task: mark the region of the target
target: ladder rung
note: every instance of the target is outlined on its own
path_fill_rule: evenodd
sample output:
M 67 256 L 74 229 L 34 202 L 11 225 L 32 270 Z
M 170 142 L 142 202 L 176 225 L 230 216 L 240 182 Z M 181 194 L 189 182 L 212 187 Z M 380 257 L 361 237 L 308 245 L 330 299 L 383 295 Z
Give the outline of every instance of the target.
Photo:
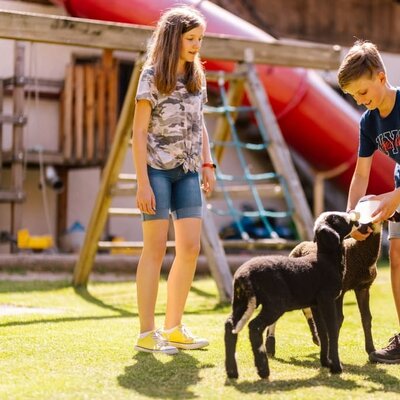
M 109 215 L 118 216 L 136 216 L 141 214 L 140 210 L 137 208 L 128 208 L 111 207 L 108 211 Z
M 256 111 L 256 108 L 252 106 L 222 106 L 216 107 L 208 106 L 204 106 L 204 113 L 207 114 L 223 114 L 227 112 L 233 113 L 238 112 L 252 112 Z
M 137 186 L 135 182 L 131 184 L 117 184 L 113 186 L 110 190 L 110 194 L 113 196 L 133 195 L 136 193 Z
M 98 244 L 98 248 L 101 249 L 133 249 L 142 248 L 143 246 L 143 242 L 141 241 L 99 241 Z M 168 246 L 166 247 L 175 247 L 175 242 L 173 241 L 167 241 L 166 245 Z
M 242 79 L 240 80 L 245 80 L 247 75 L 245 71 L 232 72 L 216 71 L 207 71 L 206 74 L 207 81 L 218 81 L 219 79 L 223 79 L 226 81 L 235 80 Z
M 24 192 L 20 192 L 9 190 L 0 190 L 0 203 L 15 202 L 22 202 L 24 201 L 26 197 Z
M 240 182 L 257 181 L 264 180 L 277 179 L 280 177 L 274 172 L 268 172 L 264 173 L 254 174 L 249 174 L 246 176 L 238 176 L 227 174 L 222 173 L 218 173 L 218 179 L 224 181 Z
M 224 248 L 235 248 L 256 249 L 268 248 L 279 249 L 293 249 L 300 241 L 290 240 L 280 238 L 278 239 L 251 239 L 247 241 L 241 239 L 223 240 L 223 244 Z
M 232 141 L 213 141 L 212 145 L 211 146 L 212 148 L 218 146 L 230 147 L 235 148 L 244 148 L 250 150 L 258 151 L 267 149 L 267 143 L 250 143 L 238 142 L 236 143 Z
M 212 200 L 223 199 L 224 197 L 224 192 L 229 192 L 231 198 L 236 200 L 247 199 L 252 196 L 248 185 L 224 185 L 223 189 L 219 186 L 215 188 L 210 197 Z M 260 196 L 266 198 L 281 198 L 283 194 L 282 186 L 278 184 L 260 184 L 258 185 L 254 185 Z
M 118 181 L 122 181 L 125 182 L 127 181 L 132 182 L 136 182 L 137 178 L 136 174 L 122 173 L 118 175 Z

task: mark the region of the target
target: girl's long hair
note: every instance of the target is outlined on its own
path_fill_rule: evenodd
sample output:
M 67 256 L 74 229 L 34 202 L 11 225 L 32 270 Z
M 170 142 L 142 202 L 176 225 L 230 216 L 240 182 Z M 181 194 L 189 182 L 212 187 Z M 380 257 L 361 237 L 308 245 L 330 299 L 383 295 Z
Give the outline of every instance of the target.
M 175 89 L 177 81 L 177 70 L 181 49 L 182 35 L 187 32 L 199 26 L 206 26 L 205 20 L 201 13 L 189 6 L 179 6 L 166 11 L 161 17 L 152 36 L 147 53 L 147 58 L 143 68 L 153 66 L 155 75 L 155 83 L 158 90 L 164 94 L 169 94 Z M 202 82 L 202 78 L 204 73 L 199 54 L 196 54 L 194 62 L 186 62 L 185 67 L 185 84 L 189 93 L 195 93 L 201 90 Z

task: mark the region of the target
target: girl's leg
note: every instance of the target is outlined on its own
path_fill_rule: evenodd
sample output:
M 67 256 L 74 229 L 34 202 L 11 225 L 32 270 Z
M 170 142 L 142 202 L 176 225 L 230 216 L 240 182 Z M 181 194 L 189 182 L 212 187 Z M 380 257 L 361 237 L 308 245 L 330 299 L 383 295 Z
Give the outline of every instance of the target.
M 176 254 L 168 279 L 168 290 L 166 314 L 164 327 L 167 330 L 180 325 L 186 301 L 193 279 L 200 250 L 201 218 L 183 218 L 174 221 L 176 250 Z
M 165 255 L 169 220 L 161 219 L 157 220 L 149 220 L 143 222 L 143 239 L 144 245 L 137 269 L 136 277 L 138 310 L 140 322 L 140 333 L 151 331 L 155 329 L 155 324 L 154 315 L 158 289 L 161 268 L 163 259 Z

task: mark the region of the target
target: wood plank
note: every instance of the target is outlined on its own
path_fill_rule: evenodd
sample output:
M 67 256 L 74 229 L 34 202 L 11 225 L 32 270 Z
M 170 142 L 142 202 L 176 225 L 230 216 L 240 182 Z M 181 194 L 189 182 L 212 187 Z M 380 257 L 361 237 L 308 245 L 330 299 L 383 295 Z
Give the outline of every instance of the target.
M 73 129 L 72 125 L 73 121 L 73 82 L 74 70 L 72 65 L 67 65 L 65 75 L 65 81 L 63 93 L 63 114 L 62 118 L 63 122 L 62 133 L 63 140 L 62 145 L 62 152 L 66 160 L 71 160 L 72 156 L 73 142 Z
M 4 124 L 0 123 L 0 187 L 2 187 L 3 163 L 3 125 Z M 0 115 L 2 116 L 4 111 L 3 107 L 4 97 L 4 84 L 3 79 L 0 79 Z
M 83 160 L 84 152 L 84 67 L 81 65 L 75 65 L 74 68 L 74 124 L 75 149 L 75 153 L 74 155 L 76 160 L 79 161 Z
M 24 149 L 24 138 L 23 125 L 18 124 L 13 125 L 12 148 L 13 160 L 11 166 L 11 174 L 12 190 L 18 193 L 23 193 L 24 189 Z M 13 115 L 19 116 L 23 117 L 25 110 L 24 82 L 25 58 L 25 44 L 18 41 L 14 43 L 15 60 L 14 69 L 14 74 L 16 81 L 13 93 Z M 22 205 L 21 203 L 11 202 L 11 233 L 13 237 L 17 237 L 17 233 L 22 227 L 23 220 Z M 11 244 L 11 248 L 12 252 L 16 252 L 17 248 L 15 244 Z
M 96 160 L 104 160 L 106 156 L 106 137 L 105 133 L 106 125 L 105 127 L 106 122 L 105 118 L 106 110 L 106 88 L 105 73 L 104 69 L 100 66 L 96 66 L 96 125 L 97 131 Z
M 85 66 L 85 112 L 86 142 L 86 156 L 88 161 L 92 161 L 94 159 L 95 151 L 95 71 L 94 66 L 89 64 Z
M 129 24 L 93 21 L 93 20 L 19 12 L 0 11 L 0 37 L 10 39 L 78 46 L 102 49 L 106 48 L 111 49 L 145 53 L 148 41 L 152 33 L 152 28 Z M 339 46 L 335 46 L 296 41 L 283 41 L 272 39 L 270 43 L 259 41 L 241 39 L 224 35 L 207 34 L 202 49 L 202 58 L 207 59 L 234 61 L 247 61 L 249 49 L 251 49 L 253 62 L 259 64 L 282 65 L 286 66 L 327 69 L 337 69 L 341 60 L 341 50 Z
M 105 139 L 106 149 L 108 150 L 111 146 L 113 139 L 116 121 L 116 116 L 113 110 L 116 105 L 113 101 L 115 101 L 115 98 L 112 92 L 113 90 L 113 84 L 112 73 L 114 62 L 113 54 L 112 50 L 107 49 L 103 51 L 102 60 L 102 65 L 105 75 L 105 106 L 106 110 L 105 129 Z
M 95 202 L 86 232 L 84 241 L 74 272 L 73 282 L 75 286 L 86 286 L 94 261 L 98 246 L 98 242 L 105 226 L 108 215 L 108 210 L 111 204 L 112 198 L 109 190 L 118 180 L 118 176 L 121 169 L 126 152 L 131 130 L 135 105 L 135 93 L 136 93 L 142 64 L 138 62 L 135 65 L 129 84 L 120 116 L 118 122 L 115 137 L 103 172 L 99 190 Z
M 208 261 L 210 271 L 217 285 L 219 294 L 220 302 L 226 302 L 232 300 L 232 274 L 226 258 L 225 253 L 211 214 L 207 207 L 207 203 L 203 199 L 203 226 L 201 234 L 201 241 L 202 249 Z
M 112 66 L 107 72 L 107 107 L 108 129 L 108 141 L 109 147 L 113 140 L 115 133 L 116 126 L 117 122 L 117 111 L 118 79 L 118 72 L 117 67 L 114 62 Z

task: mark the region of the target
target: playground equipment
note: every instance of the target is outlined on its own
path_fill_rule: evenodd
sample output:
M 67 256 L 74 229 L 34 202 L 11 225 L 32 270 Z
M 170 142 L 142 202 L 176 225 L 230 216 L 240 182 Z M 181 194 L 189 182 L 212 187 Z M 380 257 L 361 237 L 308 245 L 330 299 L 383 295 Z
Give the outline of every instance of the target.
M 355 156 L 358 146 L 358 113 L 314 72 L 300 68 L 290 68 L 277 66 L 259 65 L 256 70 L 267 93 L 286 142 L 292 147 L 318 171 L 329 171 L 345 164 L 345 170 L 336 180 L 344 190 L 347 191 L 355 163 Z M 155 0 L 150 2 L 146 0 L 116 0 L 111 2 L 107 0 L 52 0 L 53 3 L 61 5 L 73 16 L 110 21 L 149 25 L 154 25 L 163 10 L 176 5 L 176 0 Z M 247 22 L 206 0 L 187 0 L 179 2 L 197 7 L 205 15 L 207 22 L 207 32 L 263 41 L 273 43 L 276 39 Z M 368 192 L 378 194 L 393 189 L 393 162 L 378 151 L 373 164 Z M 207 61 L 206 66 L 207 70 L 219 70 L 232 71 L 235 65 L 229 62 Z

